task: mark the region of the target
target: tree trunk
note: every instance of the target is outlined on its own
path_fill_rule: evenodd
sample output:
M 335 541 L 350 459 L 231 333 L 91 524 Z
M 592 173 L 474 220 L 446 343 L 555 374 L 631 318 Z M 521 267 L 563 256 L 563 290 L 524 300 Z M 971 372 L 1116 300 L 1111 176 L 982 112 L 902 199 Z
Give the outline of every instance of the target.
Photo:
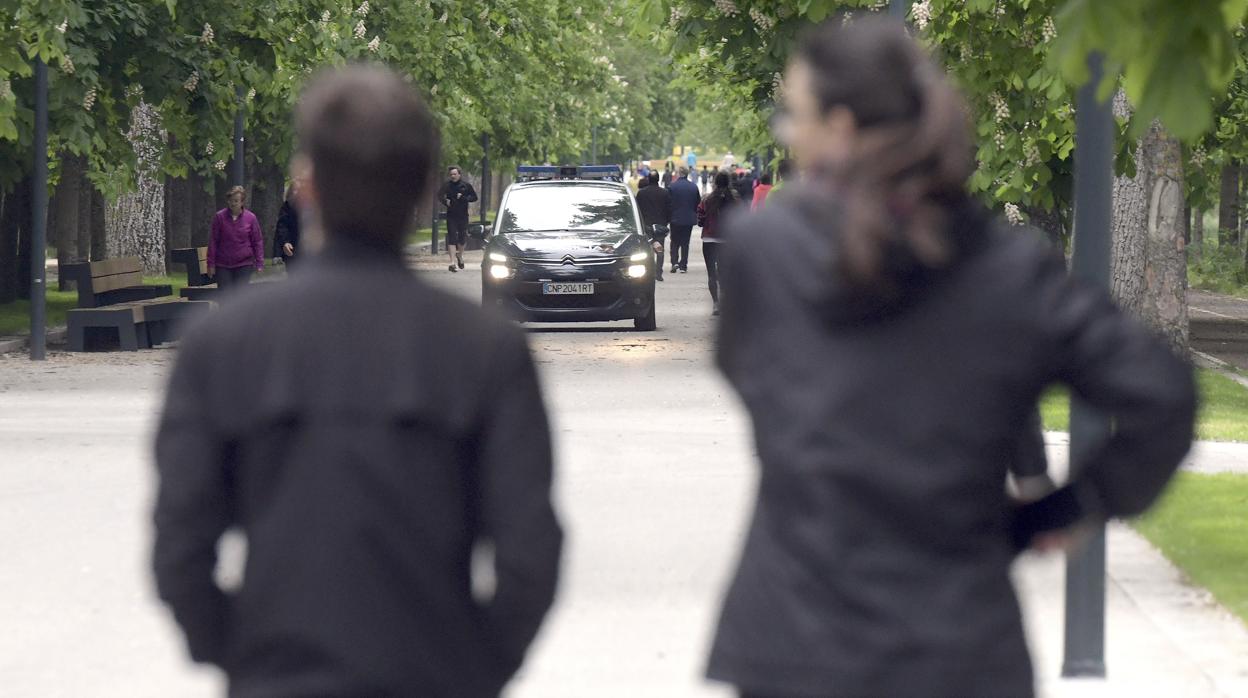
M 1218 231 L 1218 245 L 1230 245 L 1237 239 L 1239 224 L 1239 165 L 1232 162 L 1224 165 L 1221 172 Z
M 1190 229 L 1190 237 L 1191 243 L 1188 249 L 1189 255 L 1198 260 L 1203 254 L 1204 220 L 1206 210 L 1202 207 L 1195 209 Z
M 192 246 L 199 247 L 207 245 L 209 238 L 213 216 L 221 207 L 216 206 L 215 191 L 215 184 L 211 178 L 192 172 L 188 179 L 190 192 L 191 207 L 190 216 L 192 236 Z
M 92 230 L 92 200 L 95 187 L 86 176 L 85 167 L 79 190 L 78 217 L 77 231 L 78 235 L 77 248 L 82 261 L 91 261 L 93 231 Z
M 17 269 L 18 260 L 19 222 L 16 213 L 20 203 L 19 198 L 14 190 L 5 195 L 0 203 L 0 304 L 11 303 L 17 299 L 18 276 Z
M 164 188 L 165 195 L 164 220 L 167 246 L 169 250 L 192 247 L 191 180 L 184 178 L 166 177 Z
M 122 195 L 106 209 L 106 233 L 110 242 L 109 249 L 110 256 L 138 256 L 145 274 L 160 276 L 167 273 L 164 225 L 164 201 L 163 180 L 156 171 L 164 140 L 158 116 L 150 105 L 141 104 L 132 111 L 130 130 L 127 135 L 138 156 L 137 186 L 135 191 Z
M 1184 238 L 1184 204 L 1181 144 L 1155 121 L 1137 146 L 1137 175 L 1133 178 L 1120 177 L 1115 179 L 1113 233 L 1112 290 L 1120 305 L 1135 314 L 1167 340 L 1176 351 L 1186 355 L 1188 348 L 1188 326 L 1186 257 Z
M 52 221 L 52 236 L 57 250 L 58 288 L 62 291 L 71 290 L 71 284 L 60 271 L 67 264 L 82 261 L 82 256 L 79 252 L 79 204 L 81 196 L 81 186 L 86 157 L 73 155 L 65 151 L 60 157 L 61 165 L 60 180 L 49 203 Z
M 18 184 L 10 195 L 14 200 L 15 205 L 12 211 L 12 216 L 17 223 L 18 237 L 17 262 L 17 295 L 19 299 L 29 299 L 31 295 L 31 269 L 34 252 L 32 248 L 33 238 L 33 179 L 28 175 Z M 40 257 L 44 257 L 45 251 L 40 251 Z
M 91 239 L 91 259 L 96 260 L 102 260 L 107 258 L 108 242 L 106 220 L 106 203 L 103 193 L 97 188 L 93 187 L 91 193 L 90 211 Z

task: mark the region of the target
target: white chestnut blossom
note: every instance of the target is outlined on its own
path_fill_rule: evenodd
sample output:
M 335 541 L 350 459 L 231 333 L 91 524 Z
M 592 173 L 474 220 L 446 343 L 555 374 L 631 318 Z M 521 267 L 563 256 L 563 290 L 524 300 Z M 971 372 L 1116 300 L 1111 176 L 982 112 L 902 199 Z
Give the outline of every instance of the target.
M 997 122 L 1001 123 L 1009 119 L 1011 115 L 1008 105 L 1004 99 L 999 93 L 993 92 L 989 97 L 989 101 L 992 103 L 994 111 L 994 117 Z
M 89 88 L 84 97 L 82 105 L 84 111 L 90 112 L 95 104 L 97 97 L 97 91 L 95 87 Z
M 10 80 L 6 79 L 0 81 L 0 100 L 5 100 L 12 96 L 13 94 Z
M 217 171 L 224 171 L 226 168 L 226 162 L 223 160 L 217 160 L 213 166 Z
M 911 11 L 911 15 L 916 26 L 921 30 L 926 29 L 931 20 L 931 9 L 930 0 L 921 0 L 913 5 Z
M 367 45 L 368 50 L 372 53 L 378 53 L 380 46 L 380 36 L 374 36 L 373 38 Z
M 1052 17 L 1046 17 L 1042 29 L 1042 35 L 1045 42 L 1049 42 L 1056 38 L 1057 32 L 1055 23 Z
M 183 84 L 183 88 L 188 92 L 196 92 L 200 80 L 200 76 L 197 70 L 194 70 Z
M 1021 225 L 1025 222 L 1020 208 L 1015 203 L 1005 203 L 1004 208 L 1005 216 L 1008 222 L 1013 225 Z
M 214 30 L 210 24 L 205 23 L 200 37 L 201 44 L 210 45 L 214 42 L 215 36 Z
M 204 151 L 205 156 L 210 156 L 214 155 L 215 151 L 215 146 L 212 141 L 208 141 L 205 146 Z
M 61 34 L 66 34 L 68 27 L 68 19 L 66 18 L 63 22 L 56 26 L 56 30 Z
M 355 14 L 360 17 L 367 17 L 371 9 L 368 0 L 364 0 L 360 6 L 355 10 Z
M 737 14 L 739 10 L 734 0 L 715 0 L 714 4 L 719 11 L 726 16 L 733 16 Z
M 367 33 L 367 30 L 363 20 L 362 19 L 357 22 L 354 28 L 353 34 L 355 38 L 360 40 L 364 39 Z
M 441 23 L 446 24 L 448 20 L 448 11 L 444 11 L 440 17 L 438 21 Z
M 750 16 L 760 31 L 766 32 L 771 30 L 775 24 L 775 20 L 758 8 L 751 8 L 749 12 Z
M 246 96 L 247 101 L 252 101 L 257 97 L 257 92 L 254 88 L 250 88 Z
M 75 66 L 69 56 L 64 56 L 61 58 L 60 65 L 61 71 L 67 75 L 73 75 L 75 71 Z

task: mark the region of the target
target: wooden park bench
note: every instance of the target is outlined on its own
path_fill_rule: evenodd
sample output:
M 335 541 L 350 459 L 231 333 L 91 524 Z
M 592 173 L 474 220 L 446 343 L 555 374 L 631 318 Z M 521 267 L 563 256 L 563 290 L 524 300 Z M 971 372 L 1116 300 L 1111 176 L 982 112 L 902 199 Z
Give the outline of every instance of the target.
M 126 257 L 94 262 L 84 262 L 63 265 L 59 270 L 61 277 L 76 282 L 78 297 L 78 308 L 90 308 L 144 300 L 171 295 L 173 289 L 168 285 L 143 286 L 141 262 L 138 257 Z
M 211 304 L 203 301 L 191 301 L 171 296 L 172 290 L 169 285 L 143 286 L 140 261 L 135 257 L 67 265 L 63 273 L 78 283 L 79 307 L 67 312 L 69 350 L 85 351 L 90 347 L 98 347 L 105 339 L 115 335 L 120 348 L 129 351 L 150 347 L 174 339 L 178 323 L 190 315 L 209 311 Z
M 173 263 L 183 265 L 187 276 L 187 286 L 181 290 L 180 295 L 190 300 L 214 300 L 218 290 L 217 286 L 207 274 L 207 247 L 183 248 L 171 250 L 170 257 Z

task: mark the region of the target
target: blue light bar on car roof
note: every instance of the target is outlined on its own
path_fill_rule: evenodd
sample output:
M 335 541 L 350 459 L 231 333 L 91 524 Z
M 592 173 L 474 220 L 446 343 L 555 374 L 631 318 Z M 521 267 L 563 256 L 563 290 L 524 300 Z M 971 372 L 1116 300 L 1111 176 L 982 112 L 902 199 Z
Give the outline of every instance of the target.
M 571 166 L 535 165 L 522 165 L 517 167 L 517 178 L 521 181 L 564 179 L 608 179 L 616 181 L 622 181 L 622 168 L 617 165 L 593 165 Z

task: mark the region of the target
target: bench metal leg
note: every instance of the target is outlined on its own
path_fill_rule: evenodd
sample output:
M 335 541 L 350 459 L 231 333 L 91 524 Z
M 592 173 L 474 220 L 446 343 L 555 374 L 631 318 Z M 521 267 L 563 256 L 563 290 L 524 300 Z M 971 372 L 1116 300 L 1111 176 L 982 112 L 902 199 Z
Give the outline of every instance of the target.
M 140 335 L 139 323 L 129 322 L 131 323 L 122 323 L 118 328 L 118 332 L 120 349 L 124 351 L 137 351 L 140 347 Z
M 75 322 L 71 320 L 68 324 L 68 347 L 70 352 L 85 352 L 85 327 L 79 323 Z

